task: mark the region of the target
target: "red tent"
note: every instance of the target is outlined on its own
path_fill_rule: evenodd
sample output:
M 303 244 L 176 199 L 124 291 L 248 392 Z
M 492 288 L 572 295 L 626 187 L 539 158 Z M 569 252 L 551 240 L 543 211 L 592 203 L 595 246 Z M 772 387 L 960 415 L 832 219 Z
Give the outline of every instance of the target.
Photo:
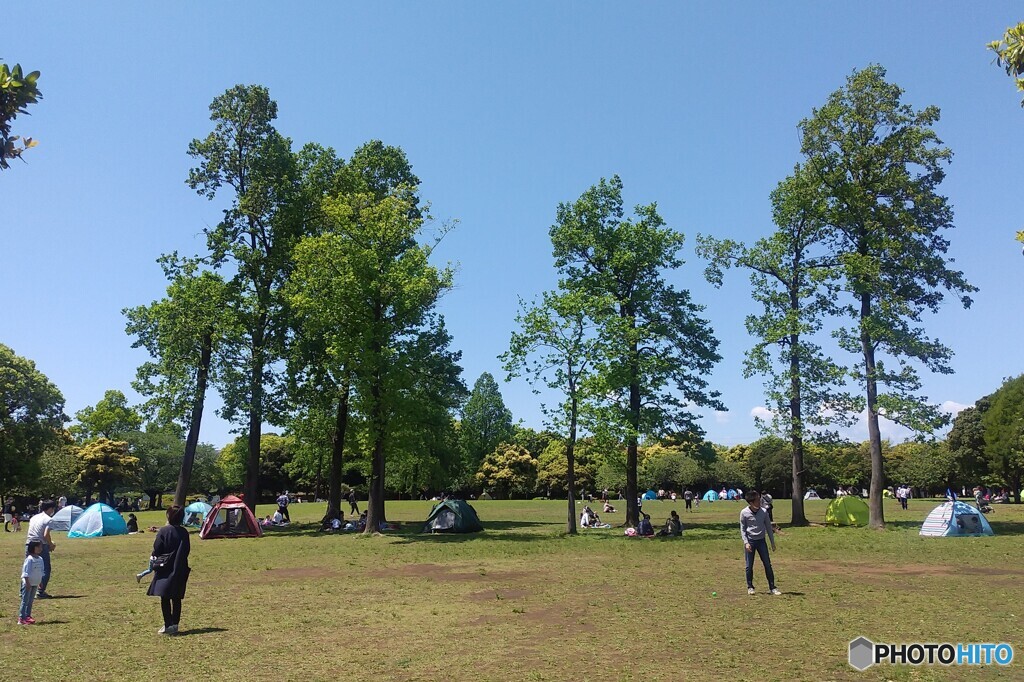
M 240 498 L 229 495 L 220 500 L 207 515 L 199 534 L 201 539 L 231 538 L 244 537 L 261 537 L 263 534 L 261 526 L 253 514 Z

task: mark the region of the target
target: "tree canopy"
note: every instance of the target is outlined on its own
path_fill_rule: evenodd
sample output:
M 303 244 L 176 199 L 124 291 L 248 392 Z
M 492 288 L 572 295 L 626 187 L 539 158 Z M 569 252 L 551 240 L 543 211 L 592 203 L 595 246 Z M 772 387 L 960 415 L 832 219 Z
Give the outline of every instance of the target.
M 0 170 L 8 169 L 10 159 L 21 158 L 24 151 L 37 145 L 38 141 L 32 138 L 11 134 L 12 123 L 20 114 L 28 114 L 28 107 L 38 102 L 43 97 L 37 86 L 40 71 L 25 73 L 19 63 L 11 67 L 5 63 L 0 63 Z

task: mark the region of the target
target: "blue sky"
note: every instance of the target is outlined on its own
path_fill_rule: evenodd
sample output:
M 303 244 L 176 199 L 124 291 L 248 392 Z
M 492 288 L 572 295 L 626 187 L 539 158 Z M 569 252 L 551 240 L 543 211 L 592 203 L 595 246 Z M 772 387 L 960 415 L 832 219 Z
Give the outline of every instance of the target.
M 996 389 L 1003 378 L 1023 372 L 1021 299 L 1024 260 L 1012 234 L 1023 226 L 1021 201 L 1024 117 L 1019 95 L 983 46 L 1024 17 L 1017 2 L 699 3 L 655 2 L 377 3 L 40 3 L 34 3 L 25 29 L 5 31 L 0 58 L 40 72 L 44 100 L 15 124 L 15 132 L 36 137 L 41 144 L 1 176 L 0 341 L 35 362 L 65 393 L 68 414 L 94 403 L 111 387 L 127 391 L 144 353 L 131 349 L 120 310 L 160 298 L 166 285 L 155 259 L 163 252 L 197 253 L 204 248 L 201 230 L 219 220 L 218 207 L 186 188 L 188 141 L 209 133 L 208 102 L 235 83 L 261 83 L 279 103 L 279 129 L 297 144 L 316 141 L 347 155 L 366 140 L 379 139 L 406 150 L 437 219 L 460 221 L 436 254 L 458 264 L 457 285 L 442 304 L 470 385 L 484 370 L 504 379 L 496 356 L 506 348 L 520 297 L 531 298 L 555 284 L 548 232 L 558 202 L 572 200 L 602 176 L 621 175 L 628 205 L 656 201 L 666 222 L 686 235 L 685 266 L 670 278 L 705 306 L 725 357 L 709 380 L 721 392 L 730 412 L 706 415 L 701 423 L 716 443 L 748 442 L 758 436 L 751 413 L 764 404 L 760 380 L 741 377 L 742 352 L 750 345 L 742 320 L 753 309 L 746 276 L 734 272 L 720 291 L 706 284 L 692 246 L 697 232 L 751 241 L 771 231 L 768 194 L 799 160 L 797 124 L 855 69 L 877 61 L 906 92 L 905 102 L 943 109 L 937 132 L 955 155 L 942 188 L 957 210 L 950 253 L 980 291 L 968 312 L 950 301 L 926 328 L 955 350 L 954 375 L 925 376 L 925 394 L 952 410 Z M 501 387 L 515 417 L 534 427 L 543 425 L 536 398 L 524 381 Z M 209 411 L 202 439 L 222 446 L 231 429 Z

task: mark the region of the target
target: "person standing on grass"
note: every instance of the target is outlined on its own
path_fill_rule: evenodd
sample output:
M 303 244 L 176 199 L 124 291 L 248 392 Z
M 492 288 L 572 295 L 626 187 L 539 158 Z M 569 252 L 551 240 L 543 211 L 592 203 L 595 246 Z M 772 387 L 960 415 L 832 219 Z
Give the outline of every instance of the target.
M 356 494 L 354 489 L 350 489 L 347 499 L 350 505 L 350 515 L 359 515 L 359 511 Z M 445 498 L 442 496 L 442 500 Z
M 28 553 L 23 564 L 21 575 L 21 600 L 18 621 L 18 625 L 30 625 L 36 622 L 31 615 L 32 605 L 39 585 L 43 576 L 43 562 L 41 556 L 43 542 L 34 539 L 27 545 Z
M 285 520 L 290 523 L 290 517 L 288 511 L 288 505 L 290 500 L 286 492 L 282 492 L 278 497 L 276 501 L 278 505 L 278 511 Z
M 773 500 L 770 494 L 764 491 L 761 495 L 761 499 L 760 503 L 767 513 L 769 521 L 774 523 L 773 512 Z
M 692 505 L 694 497 L 694 493 L 687 488 L 683 493 L 683 497 L 685 504 L 685 510 L 692 512 Z
M 52 597 L 46 590 L 51 574 L 51 566 L 50 553 L 55 550 L 55 543 L 51 540 L 50 523 L 57 507 L 53 500 L 45 500 L 40 502 L 39 513 L 31 517 L 26 537 L 26 557 L 30 555 L 29 547 L 32 541 L 39 541 L 42 546 L 40 555 L 43 562 L 43 572 L 35 598 L 44 599 Z
M 163 566 L 154 567 L 154 576 L 146 595 L 160 597 L 164 624 L 158 631 L 159 634 L 173 635 L 178 633 L 181 615 L 181 601 L 184 597 L 190 570 L 188 559 L 190 551 L 189 532 L 181 526 L 185 515 L 183 507 L 175 505 L 166 511 L 167 524 L 159 530 L 155 539 L 152 552 L 153 559 L 158 559 L 165 555 L 171 555 Z
M 747 590 L 749 595 L 755 594 L 755 589 L 753 583 L 753 568 L 755 552 L 760 556 L 769 586 L 770 594 L 775 595 L 782 595 L 776 587 L 774 574 L 768 550 L 769 541 L 773 552 L 775 548 L 774 531 L 766 510 L 761 505 L 760 494 L 755 490 L 746 491 L 745 499 L 748 505 L 740 512 L 740 530 L 745 549 Z

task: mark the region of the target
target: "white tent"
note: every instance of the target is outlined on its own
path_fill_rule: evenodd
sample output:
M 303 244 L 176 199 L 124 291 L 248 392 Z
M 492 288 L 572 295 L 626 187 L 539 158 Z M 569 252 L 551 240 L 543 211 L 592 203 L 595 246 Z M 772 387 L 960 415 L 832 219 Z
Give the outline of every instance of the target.
M 815 490 L 811 489 L 806 492 L 804 496 L 804 500 L 819 500 L 821 499 L 818 494 Z
M 957 501 L 947 501 L 934 509 L 929 514 L 922 525 L 920 532 L 920 536 L 940 537 L 994 535 L 990 525 L 984 515 L 976 508 L 963 502 Z
M 58 511 L 51 519 L 49 526 L 51 531 L 69 531 L 71 527 L 83 512 L 83 508 L 73 505 L 67 505 Z

